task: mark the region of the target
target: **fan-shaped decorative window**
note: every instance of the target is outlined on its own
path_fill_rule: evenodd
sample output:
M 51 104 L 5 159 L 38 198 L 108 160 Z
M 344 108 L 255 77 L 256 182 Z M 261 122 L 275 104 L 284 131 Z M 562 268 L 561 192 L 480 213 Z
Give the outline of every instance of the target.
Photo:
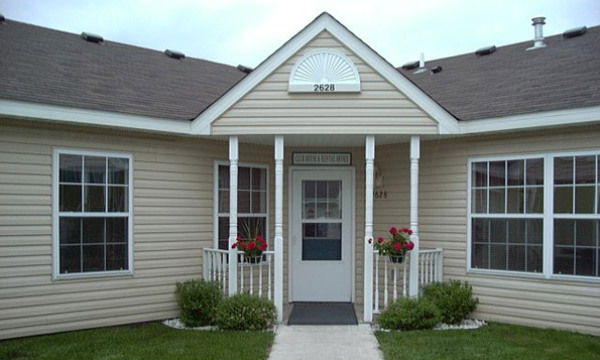
M 324 49 L 313 51 L 303 56 L 293 67 L 290 74 L 288 92 L 360 92 L 360 77 L 355 65 L 343 54 L 337 51 Z

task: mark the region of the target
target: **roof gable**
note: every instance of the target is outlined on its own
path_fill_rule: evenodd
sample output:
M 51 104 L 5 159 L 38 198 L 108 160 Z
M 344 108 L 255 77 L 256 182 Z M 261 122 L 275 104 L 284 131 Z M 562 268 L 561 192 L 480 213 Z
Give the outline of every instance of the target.
M 286 43 L 262 63 L 250 74 L 209 107 L 192 122 L 192 133 L 210 135 L 211 124 L 283 64 L 303 47 L 322 32 L 327 31 L 346 47 L 363 60 L 367 64 L 399 90 L 437 122 L 440 134 L 458 133 L 458 122 L 447 112 L 421 90 L 408 80 L 386 61 L 329 14 L 323 13 Z

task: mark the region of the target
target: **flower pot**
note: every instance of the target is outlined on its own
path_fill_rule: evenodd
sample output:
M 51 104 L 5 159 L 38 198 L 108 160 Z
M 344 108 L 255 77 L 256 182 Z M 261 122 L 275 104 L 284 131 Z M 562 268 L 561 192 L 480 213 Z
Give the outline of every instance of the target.
M 246 263 L 253 264 L 257 264 L 261 262 L 262 260 L 262 253 L 261 255 L 255 256 L 245 256 L 244 258 Z
M 403 262 L 404 260 L 405 255 L 388 255 L 389 261 L 392 263 L 399 264 Z

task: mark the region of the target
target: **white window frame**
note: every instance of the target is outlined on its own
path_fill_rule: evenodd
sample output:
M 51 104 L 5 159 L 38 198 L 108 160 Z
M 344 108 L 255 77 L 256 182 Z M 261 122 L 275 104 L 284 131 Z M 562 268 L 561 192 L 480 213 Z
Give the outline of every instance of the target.
M 558 216 L 554 214 L 554 157 L 600 155 L 600 149 L 594 150 L 514 154 L 502 156 L 474 157 L 468 159 L 467 188 L 467 273 L 484 274 L 519 277 L 555 279 L 573 281 L 600 282 L 600 277 L 572 275 L 553 274 L 554 264 L 554 218 L 587 219 L 593 219 L 600 220 L 600 214 L 558 214 Z M 488 213 L 481 216 L 472 213 L 472 169 L 473 163 L 482 162 L 505 161 L 531 159 L 533 158 L 542 158 L 544 162 L 544 205 L 542 214 L 523 214 L 519 213 L 501 214 Z M 508 216 L 514 218 L 543 218 L 543 258 L 543 271 L 538 273 L 505 270 L 472 268 L 472 261 L 472 219 L 481 217 L 490 218 L 504 218 Z
M 98 151 L 63 148 L 56 148 L 53 152 L 53 241 L 53 280 L 69 279 L 122 276 L 132 275 L 134 270 L 133 249 L 133 155 L 124 153 Z M 128 217 L 128 270 L 117 270 L 90 272 L 86 272 L 63 274 L 60 273 L 60 227 L 59 223 L 62 215 L 71 215 L 76 214 L 81 217 L 97 215 L 100 213 L 68 212 L 60 212 L 60 157 L 63 154 L 82 156 L 91 156 L 125 158 L 129 160 L 128 182 L 128 193 L 127 198 L 128 204 L 128 208 L 126 212 L 105 213 L 103 214 L 123 215 Z
M 217 160 L 214 162 L 213 179 L 214 177 L 213 195 L 213 249 L 219 249 L 219 218 L 227 215 L 230 213 L 219 213 L 219 166 L 228 166 L 230 165 L 229 161 Z M 269 199 L 270 190 L 269 185 L 269 166 L 266 164 L 241 162 L 238 165 L 238 169 L 242 167 L 258 168 L 265 169 L 266 173 L 266 213 L 260 216 L 266 218 L 265 227 L 265 234 L 262 234 L 267 241 L 268 245 L 268 250 L 271 248 L 272 242 L 269 237 L 269 222 L 270 224 Z M 240 213 L 238 210 L 238 218 L 243 217 L 259 217 L 255 214 Z

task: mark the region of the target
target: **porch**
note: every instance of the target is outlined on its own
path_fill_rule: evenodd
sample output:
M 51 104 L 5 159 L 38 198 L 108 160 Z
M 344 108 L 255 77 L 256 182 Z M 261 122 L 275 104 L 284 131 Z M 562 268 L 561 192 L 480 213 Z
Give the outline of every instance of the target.
M 242 291 L 271 299 L 276 306 L 279 322 L 284 320 L 284 304 L 299 301 L 342 301 L 362 305 L 361 320 L 367 323 L 392 301 L 403 296 L 418 296 L 421 286 L 434 281 L 442 281 L 442 249 L 421 250 L 419 246 L 418 217 L 418 175 L 420 148 L 420 136 L 404 136 L 409 142 L 409 169 L 410 217 L 411 241 L 416 245 L 402 264 L 391 264 L 387 257 L 382 257 L 373 249 L 374 227 L 373 220 L 375 189 L 375 135 L 361 135 L 364 148 L 365 163 L 323 164 L 294 164 L 289 157 L 284 161 L 284 136 L 276 135 L 272 138 L 275 168 L 274 186 L 266 191 L 274 191 L 274 236 L 270 236 L 269 247 L 257 264 L 246 261 L 244 253 L 233 247 L 240 231 L 238 213 L 238 176 L 240 172 L 239 149 L 239 136 L 229 136 L 229 156 L 227 198 L 219 198 L 220 202 L 228 200 L 227 226 L 223 228 L 227 241 L 220 249 L 204 249 L 204 279 L 218 281 L 224 293 L 231 295 Z M 284 239 L 284 195 L 288 204 L 288 227 Z M 290 192 L 284 193 L 284 162 L 288 170 L 287 183 Z M 303 281 L 299 280 L 298 271 L 304 271 Z M 256 140 L 249 136 L 242 139 L 252 142 Z M 359 205 L 354 199 L 361 193 Z M 293 136 L 285 139 L 294 144 Z M 356 184 L 364 184 L 364 189 L 357 188 Z M 356 146 L 356 134 L 351 142 Z M 326 282 L 320 280 L 329 276 Z

